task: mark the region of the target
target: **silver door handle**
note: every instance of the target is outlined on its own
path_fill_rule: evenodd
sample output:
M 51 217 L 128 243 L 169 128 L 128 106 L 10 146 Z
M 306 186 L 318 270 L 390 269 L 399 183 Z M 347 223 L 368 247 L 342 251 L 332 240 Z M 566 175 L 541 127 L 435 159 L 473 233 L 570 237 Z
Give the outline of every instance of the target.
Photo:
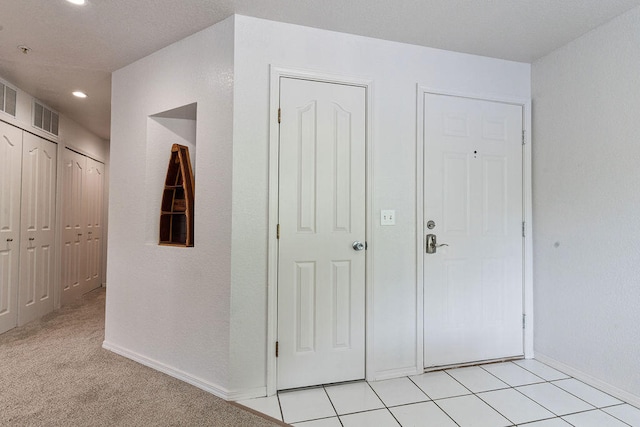
M 362 242 L 358 241 L 354 241 L 352 245 L 352 248 L 356 251 L 361 251 L 365 249 L 365 245 Z
M 437 238 L 435 234 L 428 234 L 426 237 L 426 253 L 428 254 L 432 254 L 436 253 L 438 247 L 446 246 L 450 246 L 447 244 L 437 244 Z

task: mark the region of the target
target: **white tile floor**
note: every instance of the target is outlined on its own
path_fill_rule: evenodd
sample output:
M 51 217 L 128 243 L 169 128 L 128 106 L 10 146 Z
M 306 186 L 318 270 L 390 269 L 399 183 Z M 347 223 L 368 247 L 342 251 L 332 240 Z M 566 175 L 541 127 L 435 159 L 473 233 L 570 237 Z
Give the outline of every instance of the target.
M 608 427 L 627 426 L 640 427 L 640 410 L 535 360 L 517 361 L 454 369 L 377 382 L 357 382 L 281 392 L 276 396 L 247 400 L 239 403 L 289 424 L 301 427 L 379 427 L 394 426 L 411 427 L 426 426 L 449 427 L 502 427 L 515 426 L 538 427 Z

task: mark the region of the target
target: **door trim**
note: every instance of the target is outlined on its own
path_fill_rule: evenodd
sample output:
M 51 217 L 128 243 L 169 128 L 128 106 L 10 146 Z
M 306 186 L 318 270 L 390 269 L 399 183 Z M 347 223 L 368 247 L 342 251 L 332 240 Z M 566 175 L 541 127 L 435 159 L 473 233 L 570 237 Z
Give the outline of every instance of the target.
M 278 249 L 276 231 L 278 214 L 279 154 L 279 126 L 277 121 L 281 78 L 290 78 L 363 87 L 366 95 L 366 130 L 366 150 L 365 169 L 366 200 L 365 207 L 366 223 L 365 230 L 368 247 L 366 251 L 365 290 L 365 376 L 368 380 L 372 372 L 373 326 L 372 281 L 373 273 L 372 263 L 373 257 L 372 232 L 371 228 L 372 208 L 373 167 L 372 114 L 373 80 L 324 73 L 308 70 L 278 67 L 271 64 L 270 69 L 269 144 L 269 183 L 268 212 L 268 245 L 267 322 L 267 335 L 266 352 L 267 356 L 266 383 L 267 396 L 275 395 L 277 388 L 277 363 L 275 355 L 275 344 L 277 336 L 277 287 Z
M 424 278 L 423 251 L 425 231 L 424 222 L 424 148 L 423 144 L 424 130 L 424 98 L 426 94 L 444 95 L 504 103 L 517 105 L 522 107 L 523 117 L 523 129 L 525 133 L 525 143 L 523 151 L 523 182 L 523 213 L 525 224 L 525 235 L 523 245 L 523 312 L 525 319 L 523 350 L 525 358 L 533 358 L 533 289 L 532 199 L 532 151 L 531 128 L 531 99 L 500 96 L 484 94 L 449 91 L 429 87 L 418 84 L 416 100 L 416 250 L 417 257 L 416 270 L 416 305 L 417 309 L 416 324 L 416 369 L 420 372 L 424 371 Z

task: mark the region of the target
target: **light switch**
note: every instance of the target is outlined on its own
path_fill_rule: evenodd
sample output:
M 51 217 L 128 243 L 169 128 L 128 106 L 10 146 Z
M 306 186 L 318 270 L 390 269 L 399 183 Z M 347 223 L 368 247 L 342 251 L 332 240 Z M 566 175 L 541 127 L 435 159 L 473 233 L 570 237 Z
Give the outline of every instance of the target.
M 395 225 L 395 210 L 381 210 L 381 225 Z

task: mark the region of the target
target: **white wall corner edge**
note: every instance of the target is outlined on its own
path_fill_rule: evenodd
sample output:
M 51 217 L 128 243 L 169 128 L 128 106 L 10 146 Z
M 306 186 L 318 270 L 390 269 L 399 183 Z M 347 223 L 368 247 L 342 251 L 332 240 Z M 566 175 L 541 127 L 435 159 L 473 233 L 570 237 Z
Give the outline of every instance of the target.
M 253 390 L 245 393 L 231 392 L 223 387 L 193 376 L 180 370 L 167 365 L 114 344 L 104 341 L 102 345 L 102 348 L 156 370 L 175 378 L 185 382 L 225 400 L 235 400 L 241 398 L 243 399 L 253 397 L 264 396 L 266 392 L 266 387 L 261 394 L 255 394 L 258 392 Z
M 548 356 L 536 352 L 535 359 L 579 380 L 610 395 L 636 407 L 640 407 L 640 397 L 612 385 L 606 382 L 556 360 Z

